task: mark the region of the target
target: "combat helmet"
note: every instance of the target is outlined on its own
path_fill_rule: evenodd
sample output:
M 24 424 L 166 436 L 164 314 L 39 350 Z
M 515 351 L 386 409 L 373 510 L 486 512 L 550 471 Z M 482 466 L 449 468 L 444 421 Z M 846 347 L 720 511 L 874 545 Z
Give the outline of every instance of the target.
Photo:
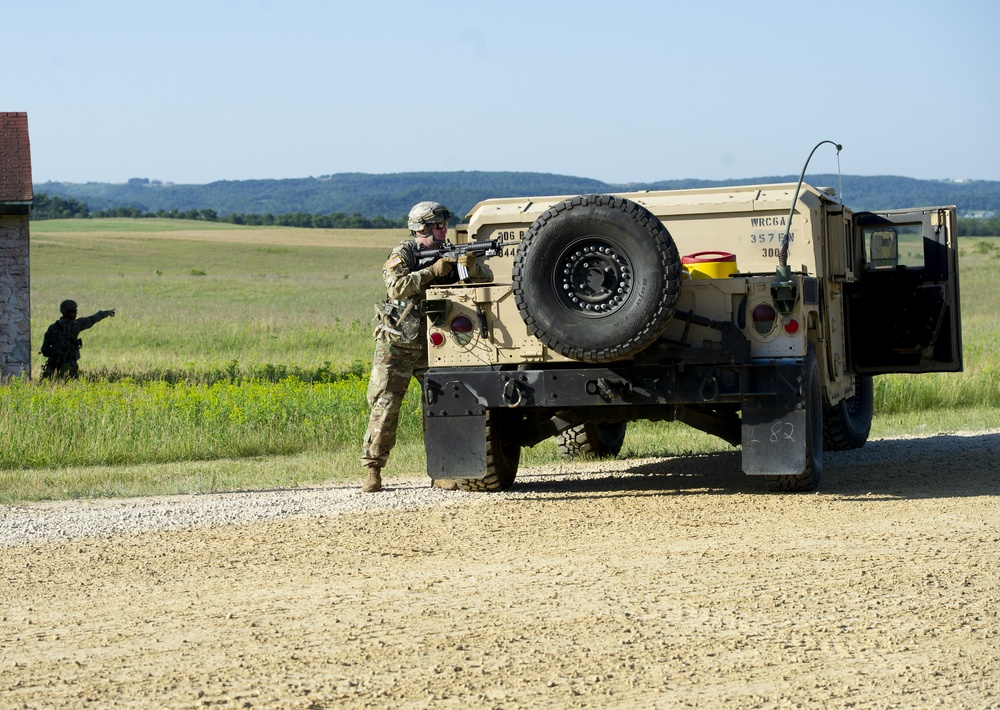
M 410 210 L 407 219 L 409 229 L 413 232 L 417 233 L 421 233 L 430 225 L 437 222 L 446 222 L 450 219 L 451 213 L 443 204 L 432 201 L 425 201 L 417 204 Z
M 61 314 L 65 316 L 69 312 L 76 312 L 78 307 L 76 302 L 68 299 L 61 302 L 60 306 L 60 310 Z

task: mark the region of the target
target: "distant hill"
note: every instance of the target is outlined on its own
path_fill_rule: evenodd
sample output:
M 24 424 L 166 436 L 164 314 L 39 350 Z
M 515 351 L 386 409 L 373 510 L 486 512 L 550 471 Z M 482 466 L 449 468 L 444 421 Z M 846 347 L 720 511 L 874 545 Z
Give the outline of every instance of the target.
M 487 198 L 617 192 L 628 190 L 678 189 L 797 181 L 798 174 L 719 181 L 685 179 L 623 185 L 582 178 L 544 173 L 475 171 L 471 172 L 431 172 L 383 174 L 345 173 L 316 177 L 273 180 L 218 181 L 206 184 L 175 184 L 135 177 L 125 184 L 44 182 L 34 185 L 35 192 L 78 200 L 93 210 L 133 207 L 145 212 L 212 209 L 219 213 L 276 214 L 294 213 L 327 214 L 334 212 L 397 219 L 405 215 L 413 204 L 426 199 L 441 201 L 462 217 L 479 201 Z M 957 204 L 960 216 L 1000 216 L 1000 181 L 968 181 L 922 180 L 893 176 L 844 176 L 842 180 L 845 203 L 857 211 Z M 806 182 L 816 186 L 840 187 L 841 178 L 834 174 L 807 175 Z

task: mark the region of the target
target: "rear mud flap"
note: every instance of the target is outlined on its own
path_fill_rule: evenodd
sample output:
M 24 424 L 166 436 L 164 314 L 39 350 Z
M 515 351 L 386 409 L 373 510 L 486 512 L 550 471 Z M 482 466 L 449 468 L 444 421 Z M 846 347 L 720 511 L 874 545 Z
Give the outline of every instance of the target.
M 424 417 L 424 437 L 428 475 L 433 479 L 483 479 L 486 475 L 487 447 L 486 436 L 486 419 L 485 415 Z
M 797 476 L 807 470 L 809 435 L 807 399 L 804 385 L 807 363 L 799 361 L 759 369 L 755 383 L 758 392 L 772 394 L 743 401 L 742 409 L 742 469 L 747 475 Z
M 770 408 L 751 404 L 743 406 L 742 445 L 742 469 L 748 475 L 799 475 L 807 469 L 807 416 L 805 407 L 790 410 L 786 407 Z

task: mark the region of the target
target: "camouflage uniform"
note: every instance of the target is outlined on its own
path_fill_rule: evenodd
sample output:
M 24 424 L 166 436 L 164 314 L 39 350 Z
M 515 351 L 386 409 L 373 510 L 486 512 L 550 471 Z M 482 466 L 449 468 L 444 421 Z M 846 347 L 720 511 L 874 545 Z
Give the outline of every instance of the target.
M 69 318 L 64 316 L 50 326 L 46 331 L 40 353 L 47 358 L 41 375 L 42 379 L 52 378 L 63 379 L 76 379 L 79 375 L 78 363 L 82 341 L 79 337 L 80 332 L 89 328 L 109 316 L 114 315 L 114 311 L 100 311 L 90 316 L 79 318 Z
M 436 279 L 429 268 L 418 269 L 416 251 L 427 249 L 411 238 L 401 243 L 391 251 L 383 270 L 388 300 L 376 306 L 379 323 L 375 330 L 376 346 L 367 398 L 371 411 L 361 461 L 364 466 L 380 469 L 384 467 L 395 442 L 400 409 L 411 378 L 415 377 L 422 386 L 424 373 L 428 365 L 426 319 L 423 307 L 427 287 L 457 283 L 458 277 L 456 269 L 444 276 Z M 477 262 L 471 275 L 476 281 L 493 279 L 487 266 Z

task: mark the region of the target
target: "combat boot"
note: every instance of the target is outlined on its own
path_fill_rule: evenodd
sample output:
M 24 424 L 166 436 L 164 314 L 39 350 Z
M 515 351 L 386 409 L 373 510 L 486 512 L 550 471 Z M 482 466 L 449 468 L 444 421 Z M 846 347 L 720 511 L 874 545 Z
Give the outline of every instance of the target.
M 432 479 L 431 487 L 446 490 L 457 490 L 458 486 L 455 479 Z
M 367 493 L 378 492 L 382 491 L 382 485 L 380 473 L 380 468 L 373 466 L 368 468 L 368 471 L 366 479 L 362 485 L 362 491 Z

